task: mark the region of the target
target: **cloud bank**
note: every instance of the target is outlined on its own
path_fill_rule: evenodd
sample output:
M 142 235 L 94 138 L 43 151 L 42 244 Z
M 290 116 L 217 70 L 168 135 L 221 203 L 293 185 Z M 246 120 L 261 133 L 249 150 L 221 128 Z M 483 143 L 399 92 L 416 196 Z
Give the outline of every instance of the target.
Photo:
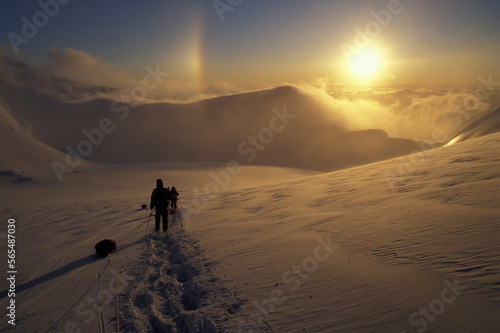
M 443 140 L 451 138 L 460 130 L 492 109 L 500 103 L 500 93 L 496 90 L 489 99 L 479 98 L 473 90 L 454 90 L 430 88 L 412 89 L 405 88 L 401 89 L 392 88 L 364 89 L 335 86 L 326 80 L 319 79 L 312 84 L 294 84 L 323 104 L 335 122 L 340 123 L 350 130 L 383 129 L 391 136 L 423 140 L 430 139 L 437 130 L 443 133 Z M 101 58 L 84 51 L 71 49 L 60 50 L 52 47 L 47 53 L 47 62 L 41 65 L 42 69 L 56 75 L 66 77 L 77 81 L 100 86 L 104 85 L 118 88 L 125 92 L 142 84 L 142 78 L 120 66 L 108 63 Z M 156 90 L 150 92 L 144 102 L 178 102 L 186 103 L 219 96 L 241 93 L 245 91 L 230 83 L 221 81 L 204 84 L 179 80 L 171 74 Z M 148 65 L 154 67 L 156 63 Z M 161 69 L 168 72 L 168 68 Z
M 428 140 L 435 136 L 436 131 L 440 132 L 443 139 L 450 139 L 460 130 L 493 109 L 491 103 L 496 102 L 495 97 L 488 100 L 480 99 L 472 92 L 463 90 L 457 91 L 438 89 L 412 90 L 406 89 L 386 89 L 382 91 L 372 91 L 354 92 L 346 90 L 330 93 L 325 90 L 310 86 L 301 88 L 322 103 L 332 111 L 332 117 L 337 117 L 348 130 L 383 129 L 392 137 L 400 137 L 418 140 Z
M 84 83 L 99 86 L 107 86 L 119 89 L 126 92 L 129 91 L 135 87 L 143 85 L 143 80 L 147 72 L 145 69 L 143 73 L 136 74 L 120 66 L 113 64 L 107 62 L 99 56 L 95 56 L 85 51 L 68 48 L 61 50 L 57 48 L 51 48 L 46 54 L 46 62 L 40 65 L 40 69 L 51 74 L 67 78 Z M 146 102 L 191 102 L 217 96 L 237 93 L 242 91 L 240 88 L 226 81 L 218 81 L 207 84 L 193 81 L 181 80 L 172 75 L 170 79 L 165 80 L 153 91 L 149 93 Z M 173 69 L 159 64 L 144 64 L 144 68 L 149 67 L 154 68 L 159 65 L 160 70 L 164 72 L 168 72 Z
M 56 48 L 52 48 L 46 53 L 47 61 L 39 68 L 50 73 L 56 75 L 71 79 L 80 82 L 95 85 L 103 85 L 123 89 L 135 86 L 137 80 L 131 72 L 119 66 L 105 62 L 101 57 L 94 56 L 87 52 L 80 50 L 76 50 L 69 48 L 62 50 Z

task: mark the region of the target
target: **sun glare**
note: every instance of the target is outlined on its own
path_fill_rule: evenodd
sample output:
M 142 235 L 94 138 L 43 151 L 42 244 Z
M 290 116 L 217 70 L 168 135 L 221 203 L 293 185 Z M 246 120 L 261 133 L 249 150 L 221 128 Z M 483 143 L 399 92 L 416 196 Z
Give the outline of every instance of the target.
M 379 59 L 376 53 L 371 50 L 364 49 L 358 52 L 351 57 L 350 62 L 350 66 L 351 72 L 359 78 L 364 79 L 368 79 L 374 76 L 379 66 Z

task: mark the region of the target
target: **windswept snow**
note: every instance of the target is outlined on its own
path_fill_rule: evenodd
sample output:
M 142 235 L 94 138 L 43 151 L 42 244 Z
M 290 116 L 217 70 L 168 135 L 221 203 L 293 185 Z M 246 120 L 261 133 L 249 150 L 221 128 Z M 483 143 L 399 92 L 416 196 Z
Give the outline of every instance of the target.
M 3 190 L 11 194 L 1 198 L 3 218 L 16 218 L 19 263 L 16 331 L 99 332 L 116 330 L 116 309 L 118 304 L 121 332 L 321 332 L 493 332 L 499 327 L 500 291 L 498 283 L 500 239 L 498 193 L 500 171 L 498 153 L 500 135 L 494 134 L 406 158 L 396 159 L 325 174 L 309 174 L 296 170 L 245 166 L 218 195 L 203 198 L 203 186 L 214 181 L 209 175 L 225 169 L 216 165 L 149 165 L 90 167 L 82 173 L 70 175 L 63 183 L 43 178 L 31 183 L 3 182 Z M 175 215 L 168 235 L 152 233 L 152 221 L 144 238 L 148 212 L 138 208 L 146 202 L 157 177 L 164 178 L 166 186 L 175 185 L 181 192 L 184 229 Z M 93 258 L 93 244 L 104 238 L 118 239 L 119 250 L 101 261 Z M 7 300 L 2 293 L 2 307 Z M 2 327 L 8 326 L 4 317 Z
M 499 185 L 500 169 L 499 148 L 500 138 L 498 134 L 414 156 L 413 170 L 395 179 L 385 178 L 386 171 L 396 172 L 406 160 L 398 159 L 283 183 L 222 194 L 203 214 L 193 220 L 189 228 L 194 237 L 199 238 L 204 248 L 222 263 L 216 268 L 234 281 L 238 289 L 245 290 L 248 299 L 233 324 L 233 332 L 239 326 L 242 332 L 271 329 L 275 332 L 347 332 L 424 332 L 494 332 L 500 325 L 497 314 L 500 309 L 500 291 L 498 283 L 500 268 Z M 332 253 L 317 248 L 328 242 L 339 244 L 331 247 Z M 443 292 L 450 284 L 461 286 L 454 290 Z

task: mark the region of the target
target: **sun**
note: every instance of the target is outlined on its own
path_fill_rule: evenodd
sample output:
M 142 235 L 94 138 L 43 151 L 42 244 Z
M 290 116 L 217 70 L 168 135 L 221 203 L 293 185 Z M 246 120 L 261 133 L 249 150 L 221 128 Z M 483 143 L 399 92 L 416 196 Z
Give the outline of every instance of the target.
M 373 77 L 376 73 L 380 65 L 380 61 L 378 56 L 373 50 L 367 49 L 363 49 L 352 55 L 350 59 L 350 68 L 352 73 L 356 76 L 361 79 L 369 79 Z

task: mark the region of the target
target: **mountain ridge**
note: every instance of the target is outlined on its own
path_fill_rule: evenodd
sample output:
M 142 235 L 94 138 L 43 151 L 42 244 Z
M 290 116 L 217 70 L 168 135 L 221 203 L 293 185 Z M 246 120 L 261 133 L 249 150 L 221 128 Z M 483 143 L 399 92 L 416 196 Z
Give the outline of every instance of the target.
M 30 82 L 24 86 L 18 81 L 10 84 L 4 69 L 0 74 L 0 90 L 21 126 L 33 128 L 33 137 L 66 154 L 78 154 L 84 159 L 95 162 L 116 163 L 159 162 L 194 162 L 207 161 L 224 163 L 235 160 L 239 163 L 281 166 L 320 171 L 330 171 L 408 154 L 422 149 L 414 140 L 389 138 L 383 130 L 371 130 L 350 132 L 339 113 L 299 88 L 291 86 L 282 86 L 270 89 L 216 97 L 190 103 L 161 103 L 135 104 L 133 100 L 123 98 L 119 100 L 99 98 L 84 101 L 61 99 L 58 87 L 45 86 L 40 88 Z M 29 77 L 37 77 L 35 67 L 17 66 L 30 72 Z M 71 85 L 73 81 L 62 78 L 51 82 L 62 82 Z

